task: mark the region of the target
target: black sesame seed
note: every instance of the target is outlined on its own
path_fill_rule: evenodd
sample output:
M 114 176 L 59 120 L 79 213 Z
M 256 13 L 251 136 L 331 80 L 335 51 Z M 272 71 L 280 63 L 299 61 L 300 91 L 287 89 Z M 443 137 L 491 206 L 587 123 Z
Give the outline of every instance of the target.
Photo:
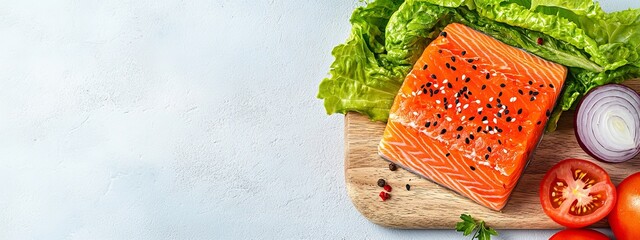
M 502 83 L 501 85 L 500 83 L 500 87 L 504 88 L 505 86 L 506 88 L 506 84 Z
M 545 116 L 546 115 L 548 117 L 549 117 L 551 113 L 550 114 L 550 110 L 546 110 Z
M 522 107 L 521 109 L 518 110 L 517 114 L 521 114 L 523 111 Z
M 456 60 L 454 56 L 451 57 L 452 62 L 455 62 Z
M 447 63 L 444 65 L 448 68 L 451 68 L 451 65 L 448 63 Z
M 487 147 L 488 152 L 492 152 L 492 151 L 491 147 Z
M 485 160 L 488 160 L 489 159 L 489 155 L 487 153 L 485 156 Z
M 475 116 L 473 116 L 468 119 L 469 121 L 473 121 L 475 118 Z
M 462 131 L 463 129 L 462 125 L 461 127 L 460 125 L 459 128 L 458 126 L 456 130 L 458 131 Z
M 466 55 L 466 51 L 462 51 L 461 54 L 462 56 Z
M 452 66 L 451 69 L 452 71 L 456 71 L 457 70 L 456 67 Z
M 425 64 L 422 69 L 425 70 L 428 68 L 428 65 Z
M 486 79 L 490 79 L 490 75 L 488 72 L 485 77 Z
M 481 90 L 482 90 L 486 89 L 486 85 L 482 85 Z
M 518 126 L 518 131 L 521 132 L 522 130 L 522 126 Z
M 475 171 L 476 168 L 474 166 L 470 166 L 470 169 L 473 171 Z
M 446 129 L 442 129 L 440 133 L 441 134 L 445 134 L 446 133 Z
M 465 143 L 467 144 L 471 143 L 470 142 L 469 138 L 465 138 Z
M 434 73 L 433 75 L 432 73 L 431 78 L 436 79 L 437 79 L 436 75 Z
M 425 127 L 428 127 L 426 128 L 430 127 L 431 123 L 430 122 L 426 122 L 425 125 Z
M 549 84 L 550 89 L 551 88 L 554 88 L 554 85 L 553 84 Z

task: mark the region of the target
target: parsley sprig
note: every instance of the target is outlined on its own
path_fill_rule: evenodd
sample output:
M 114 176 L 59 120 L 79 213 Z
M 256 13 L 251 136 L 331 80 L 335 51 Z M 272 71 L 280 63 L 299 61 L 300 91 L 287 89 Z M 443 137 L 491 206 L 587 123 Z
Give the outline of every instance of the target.
M 456 231 L 463 232 L 463 236 L 467 236 L 473 233 L 472 239 L 485 240 L 491 240 L 491 235 L 496 236 L 499 234 L 493 229 L 487 226 L 484 221 L 480 221 L 475 219 L 468 214 L 463 214 L 459 217 L 463 220 L 456 224 Z

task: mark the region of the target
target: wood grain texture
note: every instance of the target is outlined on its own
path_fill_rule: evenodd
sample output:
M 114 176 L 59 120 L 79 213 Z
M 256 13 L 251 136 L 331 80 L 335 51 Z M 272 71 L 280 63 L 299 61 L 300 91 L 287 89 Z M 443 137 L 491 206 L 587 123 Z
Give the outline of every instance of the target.
M 496 229 L 554 229 L 563 227 L 554 222 L 544 214 L 539 202 L 538 188 L 544 173 L 560 160 L 568 158 L 578 158 L 590 160 L 605 168 L 611 176 L 613 182 L 617 184 L 627 176 L 640 170 L 640 155 L 625 163 L 611 164 L 598 162 L 586 154 L 579 146 L 575 137 L 573 127 L 573 112 L 565 112 L 560 119 L 557 131 L 545 134 L 532 159 L 511 196 L 507 206 L 500 212 L 491 210 L 421 177 L 400 168 L 396 171 L 389 170 L 387 161 L 378 156 L 377 147 L 385 127 L 384 123 L 369 121 L 367 117 L 356 113 L 348 113 L 345 118 L 345 174 L 347 190 L 356 208 L 371 221 L 382 226 L 397 228 L 453 229 L 461 213 L 467 213 L 484 220 Z M 378 196 L 382 189 L 375 184 L 379 178 L 384 178 L 393 189 L 389 200 L 382 202 Z M 640 80 L 636 79 L 624 83 L 640 92 Z M 594 227 L 605 227 L 609 225 L 604 220 L 595 224 Z M 406 183 L 411 185 L 410 192 L 405 189 Z

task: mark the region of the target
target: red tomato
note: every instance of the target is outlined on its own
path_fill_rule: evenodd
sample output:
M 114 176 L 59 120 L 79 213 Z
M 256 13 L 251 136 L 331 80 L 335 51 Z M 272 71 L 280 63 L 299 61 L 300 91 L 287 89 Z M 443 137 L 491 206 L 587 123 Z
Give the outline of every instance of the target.
M 553 235 L 549 240 L 610 240 L 607 236 L 597 231 L 589 229 L 567 229 L 560 231 Z
M 623 240 L 630 239 L 640 239 L 640 227 L 638 227 L 638 220 L 640 220 L 640 171 L 624 179 L 617 187 L 618 200 L 608 218 L 612 230 L 617 239 Z
M 579 228 L 587 226 L 599 221 L 609 214 L 615 205 L 616 199 L 616 191 L 615 187 L 606 171 L 594 163 L 585 160 L 573 159 L 568 159 L 562 161 L 551 168 L 545 175 L 540 186 L 540 199 L 543 210 L 548 216 L 556 222 L 564 226 L 571 228 Z

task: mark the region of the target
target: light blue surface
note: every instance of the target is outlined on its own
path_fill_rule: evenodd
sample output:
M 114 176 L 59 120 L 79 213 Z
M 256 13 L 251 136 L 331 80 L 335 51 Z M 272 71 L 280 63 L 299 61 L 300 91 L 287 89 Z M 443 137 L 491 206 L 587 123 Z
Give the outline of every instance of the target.
M 3 184 L 0 196 L 0 239 L 218 239 L 241 238 L 295 239 L 304 238 L 391 239 L 448 239 L 461 237 L 454 230 L 431 231 L 412 231 L 385 229 L 370 223 L 355 210 L 346 194 L 343 171 L 343 119 L 341 115 L 326 116 L 321 101 L 315 99 L 318 84 L 327 74 L 332 59 L 330 52 L 335 45 L 343 42 L 349 34 L 348 18 L 359 1 L 199 1 L 121 1 L 30 0 L 26 1 L 2 1 L 0 12 L 0 180 Z M 545 239 L 555 231 L 504 231 L 499 239 Z M 638 1 L 611 1 L 601 3 L 607 11 L 640 6 Z

